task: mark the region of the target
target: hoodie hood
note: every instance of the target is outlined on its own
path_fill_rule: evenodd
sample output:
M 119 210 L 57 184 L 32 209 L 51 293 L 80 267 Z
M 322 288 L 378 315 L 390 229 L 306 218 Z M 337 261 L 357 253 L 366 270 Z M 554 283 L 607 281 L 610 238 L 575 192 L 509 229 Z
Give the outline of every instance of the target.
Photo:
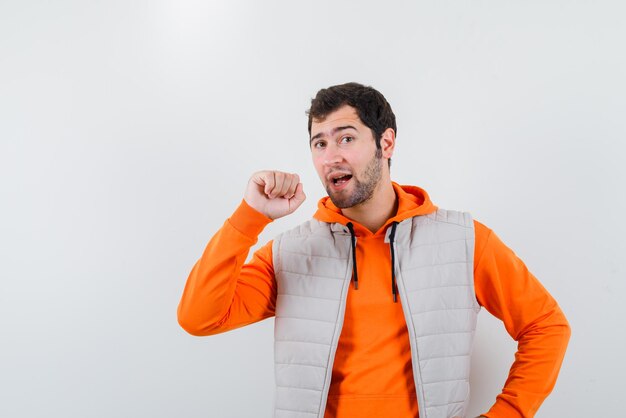
M 388 219 L 376 234 L 383 232 L 390 223 L 399 222 L 418 215 L 425 215 L 436 211 L 437 207 L 431 201 L 428 194 L 424 189 L 415 186 L 401 185 L 391 182 L 398 201 L 398 207 L 396 215 Z M 317 210 L 313 217 L 320 221 L 330 223 L 338 223 L 344 225 L 352 223 L 357 236 L 368 235 L 372 235 L 371 231 L 343 215 L 341 209 L 335 206 L 332 202 L 329 195 L 319 200 Z

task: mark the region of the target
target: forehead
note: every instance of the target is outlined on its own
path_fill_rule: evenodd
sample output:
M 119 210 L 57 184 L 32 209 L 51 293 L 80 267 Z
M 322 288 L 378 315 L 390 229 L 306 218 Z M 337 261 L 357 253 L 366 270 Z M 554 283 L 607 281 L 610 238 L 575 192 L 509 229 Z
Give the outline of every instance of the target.
M 330 136 L 332 129 L 338 126 L 349 125 L 355 126 L 359 131 L 365 126 L 360 119 L 355 109 L 351 106 L 345 105 L 329 114 L 322 120 L 316 119 L 312 119 L 311 128 L 311 137 L 321 133 L 327 136 Z

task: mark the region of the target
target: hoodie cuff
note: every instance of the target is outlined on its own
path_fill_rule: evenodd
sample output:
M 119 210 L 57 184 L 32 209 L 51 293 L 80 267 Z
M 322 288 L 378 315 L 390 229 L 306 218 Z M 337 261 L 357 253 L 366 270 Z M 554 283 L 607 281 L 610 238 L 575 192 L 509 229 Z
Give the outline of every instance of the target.
M 522 418 L 526 415 L 521 415 L 520 411 L 509 404 L 499 399 L 496 402 L 487 413 L 483 413 L 484 416 L 490 418 L 505 418 L 503 417 L 512 418 Z
M 243 198 L 239 206 L 228 220 L 231 225 L 241 233 L 251 238 L 256 239 L 258 236 L 267 225 L 272 222 L 272 219 L 266 216 L 249 205 Z

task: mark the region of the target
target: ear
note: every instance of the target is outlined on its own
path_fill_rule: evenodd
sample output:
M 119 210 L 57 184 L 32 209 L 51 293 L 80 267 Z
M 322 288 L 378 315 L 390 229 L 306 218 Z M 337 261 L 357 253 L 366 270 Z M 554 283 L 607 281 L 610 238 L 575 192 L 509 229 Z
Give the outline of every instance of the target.
M 395 131 L 391 128 L 387 128 L 383 133 L 380 142 L 382 154 L 383 157 L 389 159 L 392 157 L 395 145 Z

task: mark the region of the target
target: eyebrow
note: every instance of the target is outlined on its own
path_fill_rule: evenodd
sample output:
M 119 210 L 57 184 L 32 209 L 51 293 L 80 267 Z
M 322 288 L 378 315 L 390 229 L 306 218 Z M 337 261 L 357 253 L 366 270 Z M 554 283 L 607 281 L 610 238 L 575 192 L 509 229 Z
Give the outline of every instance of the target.
M 358 129 L 351 125 L 344 125 L 346 126 L 341 126 L 334 128 L 331 132 L 331 136 L 335 134 L 339 131 L 350 129 L 352 129 L 358 132 Z M 310 144 L 315 140 L 319 138 L 324 136 L 324 132 L 320 132 L 311 138 L 309 144 Z

